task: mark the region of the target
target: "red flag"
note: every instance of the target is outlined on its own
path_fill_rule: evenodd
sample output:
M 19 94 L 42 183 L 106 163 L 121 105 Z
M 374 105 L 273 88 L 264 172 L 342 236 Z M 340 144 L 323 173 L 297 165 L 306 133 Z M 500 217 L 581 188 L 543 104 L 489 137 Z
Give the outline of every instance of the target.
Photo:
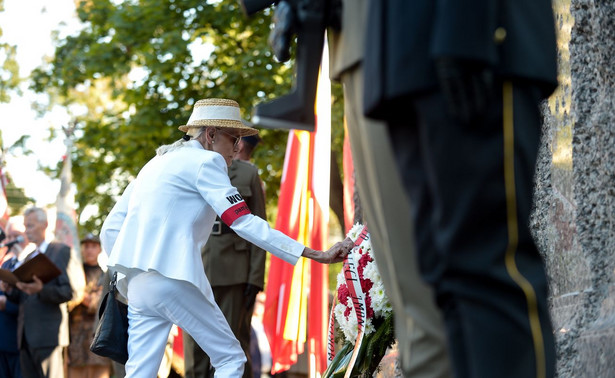
M 328 266 L 302 259 L 293 267 L 272 255 L 268 275 L 263 323 L 271 349 L 272 373 L 288 370 L 297 360 L 307 342 L 309 362 L 311 376 L 322 373 L 326 368 L 326 350 L 328 307 Z M 328 80 L 328 49 L 325 45 L 317 94 L 317 124 L 314 132 L 291 130 L 288 140 L 278 206 L 278 214 L 275 227 L 289 236 L 315 249 L 325 249 L 327 245 L 329 206 L 330 132 L 330 84 Z

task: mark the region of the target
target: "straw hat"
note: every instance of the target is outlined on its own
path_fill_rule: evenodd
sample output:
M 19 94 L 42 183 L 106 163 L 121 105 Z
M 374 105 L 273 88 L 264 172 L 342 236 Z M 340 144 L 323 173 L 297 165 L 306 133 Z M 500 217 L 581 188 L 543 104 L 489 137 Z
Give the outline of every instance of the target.
M 196 102 L 194 106 L 193 111 L 186 125 L 179 126 L 179 130 L 183 131 L 190 135 L 189 129 L 194 128 L 199 128 L 205 126 L 234 129 L 238 131 L 241 137 L 258 134 L 258 130 L 244 124 L 241 119 L 239 106 L 236 101 L 228 99 L 210 98 L 212 99 L 203 99 Z

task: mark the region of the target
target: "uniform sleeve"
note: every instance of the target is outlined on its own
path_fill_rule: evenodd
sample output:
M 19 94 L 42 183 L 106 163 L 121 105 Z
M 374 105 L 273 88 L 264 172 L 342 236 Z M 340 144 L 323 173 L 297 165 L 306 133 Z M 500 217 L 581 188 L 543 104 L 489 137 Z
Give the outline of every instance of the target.
M 230 179 L 224 167 L 226 163 L 221 155 L 216 154 L 214 158 L 203 163 L 199 170 L 196 184 L 197 188 L 206 201 L 220 217 L 222 221 L 230 227 L 241 237 L 291 264 L 295 264 L 303 252 L 304 246 L 286 235 L 270 227 L 267 221 L 252 214 L 248 206 L 236 188 L 232 186 Z
M 103 224 L 100 235 L 102 249 L 108 254 L 110 254 L 126 217 L 130 196 L 132 192 L 134 180 L 127 187 L 116 204 L 106 218 Z

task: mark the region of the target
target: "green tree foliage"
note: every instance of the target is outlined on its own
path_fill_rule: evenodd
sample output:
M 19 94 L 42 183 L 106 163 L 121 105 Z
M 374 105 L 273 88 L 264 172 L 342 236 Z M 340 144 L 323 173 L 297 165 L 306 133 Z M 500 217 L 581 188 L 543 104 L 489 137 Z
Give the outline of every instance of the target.
M 16 61 L 16 47 L 2 41 L 3 32 L 0 26 L 0 102 L 8 102 L 10 99 L 10 91 L 16 89 L 20 81 L 19 76 L 19 66 Z M 4 0 L 0 0 L 0 12 L 4 12 Z
M 2 170 L 3 177 L 0 179 L 4 179 L 4 193 L 6 196 L 10 215 L 20 215 L 26 206 L 34 204 L 34 199 L 26 196 L 23 188 L 17 187 L 14 183 L 9 172 L 5 168 L 5 159 L 7 155 L 20 156 L 25 156 L 29 155 L 33 152 L 25 147 L 25 141 L 30 137 L 26 136 L 23 136 L 16 141 L 10 146 L 4 147 L 5 143 L 1 129 L 0 132 L 0 146 L 2 146 L 0 153 L 0 167 Z
M 83 225 L 86 229 L 97 230 L 120 193 L 147 160 L 154 156 L 156 147 L 179 139 L 183 134 L 176 129 L 188 120 L 193 104 L 200 98 L 219 97 L 236 99 L 242 108 L 244 118 L 249 120 L 253 106 L 289 92 L 292 84 L 293 66 L 275 62 L 267 42 L 271 24 L 270 9 L 248 18 L 242 12 L 238 0 L 207 1 L 199 0 L 135 0 L 129 1 L 92 0 L 79 2 L 77 12 L 83 27 L 78 33 L 57 42 L 55 54 L 49 64 L 34 71 L 32 88 L 36 91 L 49 93 L 58 103 L 71 107 L 78 128 L 73 155 L 73 179 L 77 187 L 78 214 L 88 205 L 98 206 L 99 214 Z M 276 201 L 287 137 L 287 131 L 261 130 L 263 142 L 255 152 L 255 162 L 260 168 L 267 187 L 269 202 Z M 341 130 L 341 108 L 334 117 Z M 336 145 L 341 145 L 342 131 L 336 131 Z M 334 90 L 339 95 L 341 91 L 339 87 Z
M 34 204 L 34 199 L 26 196 L 23 188 L 16 187 L 8 174 L 7 175 L 8 181 L 5 188 L 7 200 L 11 215 L 17 215 L 22 214 L 26 207 Z

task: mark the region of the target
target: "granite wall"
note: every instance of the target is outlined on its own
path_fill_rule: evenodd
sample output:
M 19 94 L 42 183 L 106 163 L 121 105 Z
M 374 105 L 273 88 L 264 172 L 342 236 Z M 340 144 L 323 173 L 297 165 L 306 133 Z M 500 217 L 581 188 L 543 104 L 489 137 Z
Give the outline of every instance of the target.
M 558 40 L 560 87 L 543 107 L 545 119 L 544 137 L 537 170 L 535 210 L 532 219 L 532 227 L 540 249 L 546 261 L 550 282 L 551 298 L 550 303 L 557 343 L 559 377 L 615 377 L 615 287 L 614 283 L 615 253 L 615 2 L 611 0 L 554 0 Z

